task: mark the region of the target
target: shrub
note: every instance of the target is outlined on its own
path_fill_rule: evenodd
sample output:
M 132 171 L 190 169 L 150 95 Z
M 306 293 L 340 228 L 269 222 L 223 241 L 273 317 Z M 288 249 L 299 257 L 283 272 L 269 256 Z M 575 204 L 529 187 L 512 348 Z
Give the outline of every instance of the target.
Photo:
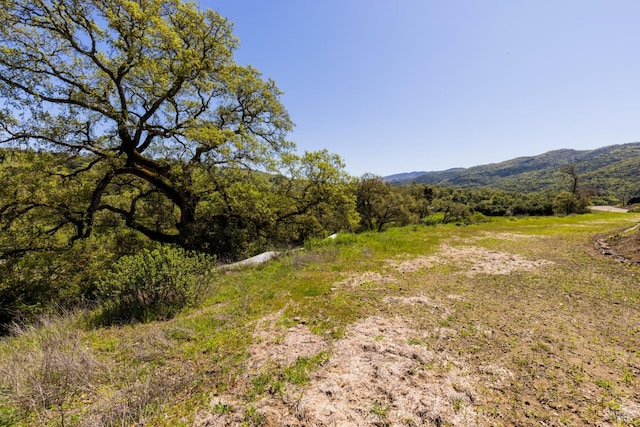
M 576 213 L 585 213 L 587 210 L 588 201 L 584 198 L 567 191 L 562 191 L 557 195 L 553 201 L 553 212 L 557 215 L 568 215 Z
M 88 302 L 96 300 L 96 290 L 94 286 L 106 269 L 111 268 L 118 258 L 138 252 L 147 242 L 125 230 L 113 229 L 109 236 L 102 235 L 79 241 L 71 248 L 41 251 L 35 250 L 0 261 L 0 336 L 9 334 L 13 323 L 27 324 L 38 321 L 41 316 L 50 316 L 74 310 L 79 307 L 86 307 Z M 0 241 L 0 251 L 5 248 Z
M 433 226 L 438 225 L 443 223 L 441 214 L 437 214 L 439 215 L 430 215 L 422 219 L 421 222 L 424 225 L 429 226 Z
M 483 214 L 479 212 L 474 212 L 471 216 L 470 220 L 472 224 L 476 224 L 490 222 L 489 218 Z
M 213 263 L 211 258 L 203 254 L 187 252 L 182 249 L 165 246 L 151 251 L 146 249 L 134 255 L 121 257 L 113 266 L 96 284 L 97 293 L 102 309 L 100 316 L 101 323 L 106 323 L 160 320 L 172 317 L 181 309 L 196 303 L 201 292 L 207 284 Z

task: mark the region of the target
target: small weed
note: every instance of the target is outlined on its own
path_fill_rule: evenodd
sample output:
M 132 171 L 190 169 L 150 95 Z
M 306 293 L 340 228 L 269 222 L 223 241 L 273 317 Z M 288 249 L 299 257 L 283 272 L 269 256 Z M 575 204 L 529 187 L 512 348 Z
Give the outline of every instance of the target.
M 613 389 L 613 385 L 610 381 L 606 380 L 596 380 L 595 383 L 597 386 L 607 390 L 611 390 Z
M 569 369 L 569 373 L 573 379 L 576 384 L 580 384 L 584 381 L 585 377 L 584 365 L 577 366 L 579 365 L 572 365 Z
M 384 423 L 385 426 L 386 424 L 386 420 L 388 416 L 389 411 L 389 407 L 381 402 L 375 401 L 372 406 L 370 410 L 370 412 L 378 417 L 380 421 Z
M 529 360 L 520 358 L 516 356 L 516 357 L 513 358 L 513 363 L 517 366 L 521 368 L 525 368 L 529 366 L 530 365 L 530 361 Z
M 279 375 L 270 371 L 266 371 L 253 378 L 252 383 L 253 387 L 249 393 L 249 398 L 252 400 L 265 394 L 266 393 L 273 395 L 281 394 L 284 390 L 284 379 Z
M 478 345 L 474 345 L 469 348 L 469 353 L 471 354 L 475 354 L 481 351 L 482 349 L 482 347 Z
M 614 400 L 606 402 L 604 406 L 612 410 L 613 411 L 619 411 L 621 408 L 621 404 L 617 401 Z
M 451 371 L 454 366 L 454 364 L 450 361 L 442 361 L 440 364 L 439 368 L 440 372 L 447 373 Z
M 233 412 L 233 408 L 232 405 L 227 404 L 223 402 L 217 402 L 213 407 L 213 413 L 216 414 L 225 414 Z
M 304 385 L 308 383 L 310 379 L 309 374 L 312 370 L 325 363 L 329 360 L 329 352 L 321 352 L 311 358 L 303 357 L 299 357 L 293 365 L 285 369 L 284 376 L 287 381 L 293 384 L 300 385 Z
M 285 389 L 285 382 L 279 377 L 277 377 L 269 384 L 268 391 L 270 395 L 281 395 L 284 393 Z
M 446 317 L 446 318 L 439 321 L 439 325 L 443 327 L 450 327 L 454 324 L 455 320 L 456 319 L 452 316 L 450 315 Z
M 274 375 L 270 372 L 264 372 L 257 376 L 252 379 L 252 384 L 253 386 L 249 394 L 250 399 L 253 399 L 264 394 L 266 391 L 270 391 L 272 389 L 271 385 L 275 383 Z
M 451 385 L 454 390 L 459 393 L 463 393 L 465 390 L 465 388 L 461 385 L 455 382 L 454 381 Z
M 251 426 L 259 426 L 263 424 L 264 420 L 264 415 L 258 412 L 256 408 L 251 404 L 246 410 L 244 414 L 243 425 L 248 427 Z
M 531 346 L 531 350 L 537 352 L 547 353 L 551 350 L 550 349 L 549 345 L 542 341 L 538 341 L 533 345 Z

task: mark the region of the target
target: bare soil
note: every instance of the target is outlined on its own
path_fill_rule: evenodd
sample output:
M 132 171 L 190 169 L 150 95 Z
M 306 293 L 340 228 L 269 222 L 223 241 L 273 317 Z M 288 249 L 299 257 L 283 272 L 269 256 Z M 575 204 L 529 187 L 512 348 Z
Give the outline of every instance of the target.
M 455 425 L 476 426 L 478 417 L 473 404 L 477 400 L 475 379 L 463 361 L 446 351 L 432 351 L 420 345 L 422 339 L 429 339 L 430 335 L 412 328 L 401 317 L 387 318 L 373 316 L 351 326 L 344 337 L 332 346 L 330 361 L 314 373 L 310 382 L 306 387 L 290 387 L 281 395 L 267 397 L 258 402 L 257 408 L 264 417 L 263 423 L 267 426 L 339 426 L 350 427 L 384 425 L 441 425 L 444 420 Z M 283 350 L 288 350 L 289 360 L 298 355 L 310 356 L 313 351 L 327 350 L 327 344 L 318 339 L 304 326 L 287 329 L 283 341 L 274 342 L 269 346 L 262 343 L 255 347 L 249 364 L 254 372 L 266 366 L 269 358 L 283 363 Z M 242 413 L 233 412 L 225 414 L 208 414 L 200 418 L 198 426 L 233 426 L 243 422 Z M 505 368 L 486 366 L 485 370 L 498 382 L 508 379 L 510 373 Z M 212 407 L 223 404 L 232 405 L 238 401 L 232 396 L 217 396 L 211 403 Z M 456 331 L 433 331 L 443 338 Z M 408 299 L 409 304 L 416 302 Z
M 610 237 L 598 240 L 598 244 L 603 253 L 616 257 L 623 261 L 634 264 L 640 265 L 640 230 L 637 225 L 634 228 Z

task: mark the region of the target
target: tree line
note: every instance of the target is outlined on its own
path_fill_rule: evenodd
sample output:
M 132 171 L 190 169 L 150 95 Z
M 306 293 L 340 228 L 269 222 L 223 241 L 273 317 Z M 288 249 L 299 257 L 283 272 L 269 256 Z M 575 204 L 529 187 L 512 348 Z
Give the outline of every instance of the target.
M 339 159 L 324 152 L 306 155 L 304 168 L 288 175 L 277 175 L 243 169 L 221 168 L 211 178 L 203 171 L 197 186 L 201 206 L 197 213 L 203 217 L 200 228 L 191 228 L 193 235 L 179 244 L 154 238 L 154 233 L 143 233 L 112 209 L 98 210 L 93 218 L 92 233 L 79 239 L 74 221 L 82 220 L 81 214 L 92 198 L 95 182 L 100 180 L 101 171 L 87 168 L 95 159 L 91 156 L 81 157 L 44 151 L 10 149 L 0 151 L 0 178 L 5 185 L 0 188 L 0 298 L 0 324 L 35 316 L 56 307 L 73 307 L 79 304 L 92 304 L 99 299 L 104 277 L 109 275 L 118 260 L 168 245 L 209 255 L 208 262 L 227 262 L 268 250 L 300 246 L 310 239 L 323 238 L 335 232 L 381 232 L 390 227 L 414 224 L 428 226 L 452 223 L 467 225 L 488 220 L 492 216 L 566 214 L 581 211 L 585 205 L 573 193 L 518 193 L 487 189 L 466 189 L 420 184 L 393 186 L 378 176 L 368 173 L 357 179 L 345 173 Z M 134 206 L 137 220 L 150 230 L 168 230 L 180 216 L 179 210 L 165 199 L 153 195 L 150 186 L 144 199 L 140 197 L 144 187 L 141 182 L 129 180 L 113 186 L 107 200 L 118 209 Z
M 211 10 L 201 11 L 195 3 L 178 0 L 125 1 L 11 0 L 0 8 L 0 241 L 0 324 L 45 311 L 52 305 L 64 307 L 95 300 L 98 279 L 121 257 L 167 245 L 214 256 L 220 261 L 236 259 L 276 247 L 298 246 L 309 239 L 341 231 L 384 230 L 388 226 L 453 222 L 468 223 L 492 215 L 551 214 L 555 209 L 580 210 L 573 192 L 560 204 L 550 194 L 517 194 L 488 190 L 464 190 L 421 185 L 392 187 L 374 174 L 356 178 L 347 175 L 340 157 L 324 150 L 299 154 L 287 136 L 294 124 L 280 100 L 281 93 L 274 81 L 265 78 L 253 67 L 236 64 L 233 54 L 238 45 L 230 21 Z

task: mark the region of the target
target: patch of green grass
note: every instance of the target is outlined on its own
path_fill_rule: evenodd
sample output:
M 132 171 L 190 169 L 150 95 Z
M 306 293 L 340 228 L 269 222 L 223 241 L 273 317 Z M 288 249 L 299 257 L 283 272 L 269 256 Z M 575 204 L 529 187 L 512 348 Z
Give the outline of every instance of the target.
M 244 416 L 242 427 L 247 426 L 247 427 L 254 426 L 262 426 L 264 419 L 264 415 L 258 412 L 254 405 L 250 405 L 245 411 Z
M 315 280 L 300 280 L 291 290 L 291 296 L 297 299 L 303 297 L 314 297 L 326 294 L 330 292 L 330 283 L 325 283 L 319 282 Z
M 597 386 L 607 390 L 613 390 L 613 384 L 608 380 L 599 379 L 595 381 L 595 383 Z
M 212 410 L 214 414 L 225 414 L 233 412 L 234 409 L 232 405 L 222 402 L 218 402 L 213 405 L 213 406 Z
M 321 352 L 311 358 L 305 357 L 299 357 L 294 364 L 284 369 L 284 377 L 289 383 L 301 386 L 307 384 L 310 380 L 309 374 L 314 370 L 328 361 L 330 356 L 328 352 Z
M 272 371 L 266 371 L 252 378 L 252 387 L 248 394 L 249 399 L 253 400 L 264 395 L 265 393 L 274 394 L 281 394 L 284 388 L 284 383 L 282 379 Z
M 370 411 L 373 415 L 377 416 L 382 425 L 387 425 L 386 421 L 388 417 L 390 408 L 386 404 L 376 401 L 371 405 Z
M 569 367 L 568 372 L 571 377 L 575 382 L 576 384 L 580 384 L 584 382 L 585 378 L 585 374 L 584 367 L 583 365 L 577 366 L 578 365 L 573 365 Z
M 284 392 L 286 383 L 298 386 L 303 386 L 309 383 L 310 379 L 310 373 L 324 364 L 329 360 L 329 352 L 321 352 L 311 357 L 298 357 L 293 364 L 282 368 L 271 366 L 258 375 L 254 376 L 251 381 L 251 387 L 247 395 L 249 400 L 253 401 L 267 394 L 272 395 L 279 395 Z
M 0 403 L 0 427 L 8 427 L 15 426 L 18 420 L 15 409 L 12 408 L 4 404 Z M 2 390 L 0 390 L 0 393 L 2 393 Z

